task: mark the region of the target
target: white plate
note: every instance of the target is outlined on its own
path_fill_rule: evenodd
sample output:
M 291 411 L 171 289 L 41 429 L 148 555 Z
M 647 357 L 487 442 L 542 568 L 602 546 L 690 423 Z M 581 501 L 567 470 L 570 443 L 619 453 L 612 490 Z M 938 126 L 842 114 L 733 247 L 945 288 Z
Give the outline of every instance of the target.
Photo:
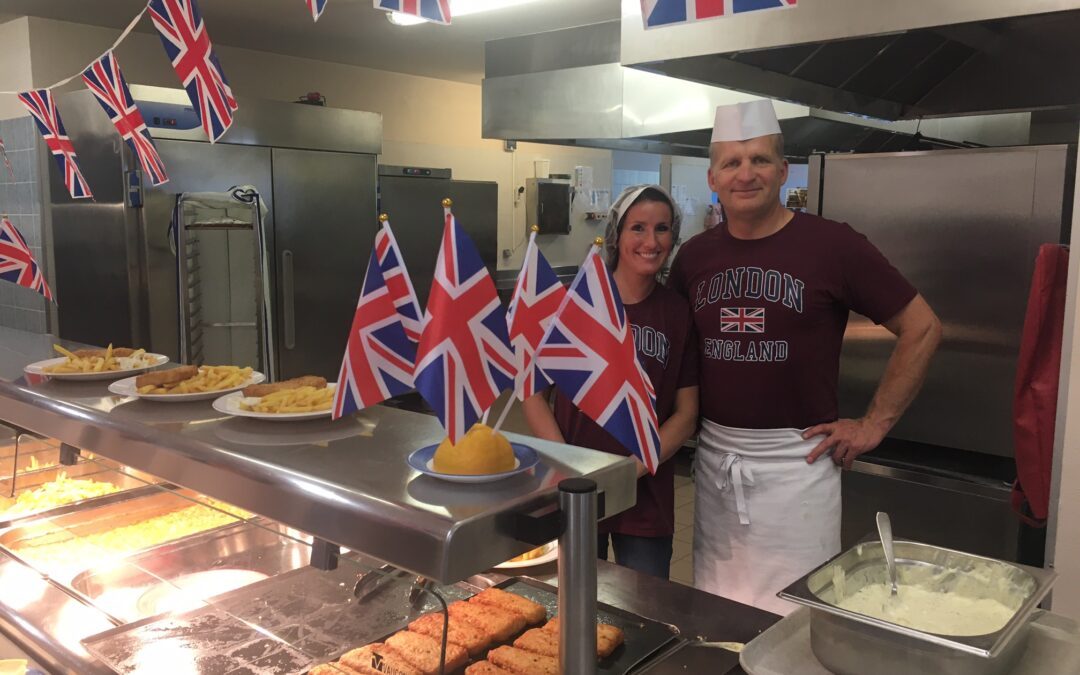
M 244 399 L 243 393 L 238 391 L 220 397 L 214 400 L 213 408 L 219 412 L 234 416 L 273 421 L 295 421 L 317 419 L 331 416 L 332 409 L 308 412 L 286 413 L 269 413 L 244 410 L 239 405 Z M 336 383 L 328 383 L 327 387 L 334 388 Z
M 44 360 L 29 364 L 24 367 L 24 372 L 33 375 L 47 377 L 58 380 L 79 380 L 83 381 L 114 380 L 145 372 L 149 370 L 168 363 L 168 357 L 160 354 L 147 353 L 144 355 L 150 359 L 149 365 L 134 368 L 110 371 L 79 373 L 55 373 L 44 370 L 48 367 L 58 365 L 67 361 L 67 357 L 60 357 Z
M 179 394 L 140 394 L 137 390 L 135 385 L 136 377 L 131 377 L 111 383 L 108 388 L 111 393 L 123 396 L 130 396 L 146 400 L 175 402 L 207 400 L 219 398 L 222 394 L 240 390 L 250 385 L 263 382 L 266 376 L 255 370 L 248 380 L 230 388 L 206 392 Z
M 543 546 L 550 547 L 544 554 L 533 559 L 522 561 L 509 561 L 493 566 L 497 569 L 515 569 L 536 566 L 552 562 L 558 558 L 558 541 L 553 541 Z

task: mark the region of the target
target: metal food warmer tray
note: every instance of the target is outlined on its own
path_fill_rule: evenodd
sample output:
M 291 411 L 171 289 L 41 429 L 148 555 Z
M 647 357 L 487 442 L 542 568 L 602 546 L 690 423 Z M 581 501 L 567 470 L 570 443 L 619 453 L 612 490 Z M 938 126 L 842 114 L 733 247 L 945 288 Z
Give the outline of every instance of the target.
M 982 580 L 977 591 L 981 597 L 994 597 L 1014 611 L 1010 620 L 998 630 L 985 635 L 957 636 L 925 632 L 835 606 L 837 579 L 842 577 L 847 595 L 870 583 L 886 583 L 888 575 L 882 545 L 877 541 L 865 541 L 831 559 L 778 593 L 781 598 L 810 607 L 811 648 L 821 664 L 838 675 L 860 675 L 869 671 L 879 675 L 903 675 L 919 672 L 941 675 L 1001 675 L 1010 671 L 1024 651 L 1032 613 L 1049 592 L 1057 576 L 1054 571 L 1005 562 L 917 542 L 895 540 L 894 549 L 900 580 L 912 572 L 926 578 L 928 571 L 935 577 L 935 588 L 943 592 L 972 591 L 972 580 Z
M 494 483 L 460 486 L 417 474 L 405 462 L 412 450 L 441 441 L 444 433 L 436 417 L 376 405 L 344 420 L 282 424 L 232 418 L 214 413 L 208 401 L 201 405 L 164 403 L 156 406 L 109 394 L 106 383 L 33 382 L 21 377 L 0 383 L 1 421 L 109 459 L 311 535 L 310 562 L 316 569 L 333 566 L 340 546 L 444 585 L 456 583 L 562 534 L 559 563 L 571 558 L 586 563 L 588 540 L 595 542 L 595 520 L 623 511 L 635 504 L 635 464 L 628 458 L 508 433 L 508 439 L 535 447 L 542 461 L 533 471 Z M 28 363 L 48 356 L 55 338 L 5 332 L 5 349 L 0 354 L 0 373 L 10 377 Z M 578 564 L 573 568 L 586 576 L 584 583 L 561 583 L 570 604 L 590 597 L 595 608 L 595 565 Z M 569 516 L 559 483 L 581 477 L 596 488 L 592 495 L 574 494 L 585 506 Z M 40 628 L 20 634 L 20 646 L 47 662 L 56 646 Z M 588 602 L 562 611 L 564 627 L 587 621 Z M 585 655 L 592 631 L 579 630 L 567 640 L 567 650 Z M 0 631 L 22 624 L 23 617 L 0 601 Z M 42 596 L 73 593 L 54 587 L 39 589 Z M 84 672 L 101 665 L 89 658 Z M 85 606 L 86 596 L 78 592 L 78 604 Z M 59 341 L 71 349 L 83 345 Z

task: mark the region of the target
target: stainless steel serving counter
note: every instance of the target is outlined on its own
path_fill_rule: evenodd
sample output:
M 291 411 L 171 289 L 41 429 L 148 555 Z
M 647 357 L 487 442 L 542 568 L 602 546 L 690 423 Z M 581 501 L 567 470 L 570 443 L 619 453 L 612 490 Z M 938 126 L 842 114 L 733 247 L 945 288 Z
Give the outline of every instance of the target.
M 21 374 L 25 364 L 51 357 L 54 338 L 0 328 L 0 419 L 228 502 L 332 542 L 374 556 L 400 568 L 449 584 L 531 549 L 520 517 L 548 509 L 557 504 L 557 483 L 568 477 L 585 476 L 596 482 L 608 516 L 634 505 L 635 469 L 629 458 L 508 434 L 511 441 L 527 441 L 543 458 L 535 472 L 490 484 L 464 485 L 446 483 L 415 473 L 405 462 L 410 451 L 439 441 L 445 436 L 436 417 L 376 405 L 343 420 L 281 423 L 229 418 L 213 410 L 210 401 L 190 403 L 153 403 L 109 394 L 106 382 L 28 381 Z

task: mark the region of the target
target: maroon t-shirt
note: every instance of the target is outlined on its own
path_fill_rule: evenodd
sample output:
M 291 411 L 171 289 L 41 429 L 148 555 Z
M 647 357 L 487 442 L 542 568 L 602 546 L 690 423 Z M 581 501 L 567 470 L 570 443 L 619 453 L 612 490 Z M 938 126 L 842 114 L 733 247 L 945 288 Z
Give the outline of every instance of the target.
M 895 316 L 916 296 L 916 290 L 865 237 L 845 224 L 798 212 L 779 232 L 761 239 L 745 240 L 732 237 L 723 224 L 689 239 L 681 248 L 672 266 L 669 285 L 691 303 L 697 333 L 701 368 L 701 415 L 718 424 L 742 428 L 803 428 L 837 419 L 839 356 L 850 309 L 880 324 Z
M 655 389 L 658 421 L 662 425 L 673 413 L 678 389 L 698 385 L 697 353 L 689 308 L 685 299 L 666 287 L 658 285 L 642 302 L 625 305 L 627 319 L 631 326 L 638 358 Z M 655 475 L 646 475 L 638 480 L 636 506 L 601 522 L 598 531 L 643 536 L 671 536 L 674 532 L 674 462 L 661 463 Z M 622 455 L 630 455 L 629 451 L 610 434 L 574 406 L 571 400 L 556 389 L 554 415 L 567 443 Z

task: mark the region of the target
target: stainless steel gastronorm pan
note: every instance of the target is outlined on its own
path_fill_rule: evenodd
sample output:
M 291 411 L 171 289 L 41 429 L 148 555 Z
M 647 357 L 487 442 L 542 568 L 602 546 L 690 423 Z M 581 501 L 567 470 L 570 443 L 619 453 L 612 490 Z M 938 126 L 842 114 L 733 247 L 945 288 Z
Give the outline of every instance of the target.
M 85 561 L 80 569 L 66 565 L 53 568 L 47 565 L 35 563 L 31 556 L 20 553 L 21 548 L 58 543 L 108 531 L 140 522 L 153 517 L 167 514 L 197 504 L 186 497 L 196 497 L 197 493 L 187 490 L 169 491 L 155 488 L 154 494 L 138 496 L 94 508 L 21 522 L 16 526 L 0 532 L 0 545 L 12 555 L 64 585 L 69 585 L 73 578 L 94 561 Z M 137 549 L 123 554 L 128 556 L 138 554 Z M 212 531 L 218 528 L 203 531 Z
M 90 569 L 76 575 L 71 584 L 71 588 L 111 615 L 129 623 L 150 616 L 155 612 L 141 602 L 145 594 L 173 590 L 177 593 L 184 593 L 182 589 L 169 587 L 188 575 L 219 570 L 241 570 L 255 572 L 271 577 L 306 565 L 310 561 L 311 545 L 295 536 L 283 535 L 287 528 L 282 525 L 263 526 L 244 522 L 219 528 L 161 545 L 123 559 L 102 569 Z M 109 599 L 110 591 L 125 591 Z
M 811 642 L 814 653 L 825 667 L 840 675 L 907 675 L 912 672 L 939 675 L 998 675 L 1009 672 L 1023 651 L 1032 612 L 1049 591 L 1057 575 L 1052 571 L 1014 564 L 911 541 L 895 541 L 895 550 L 901 577 L 933 578 L 943 592 L 977 593 L 999 599 L 1015 611 L 1009 622 L 995 633 L 973 636 L 951 636 L 924 632 L 833 606 L 835 595 L 834 574 L 842 570 L 849 595 L 867 583 L 883 583 L 888 575 L 880 542 L 865 542 L 845 551 L 787 587 L 778 596 L 811 608 Z M 972 584 L 972 579 L 992 579 L 994 583 Z

